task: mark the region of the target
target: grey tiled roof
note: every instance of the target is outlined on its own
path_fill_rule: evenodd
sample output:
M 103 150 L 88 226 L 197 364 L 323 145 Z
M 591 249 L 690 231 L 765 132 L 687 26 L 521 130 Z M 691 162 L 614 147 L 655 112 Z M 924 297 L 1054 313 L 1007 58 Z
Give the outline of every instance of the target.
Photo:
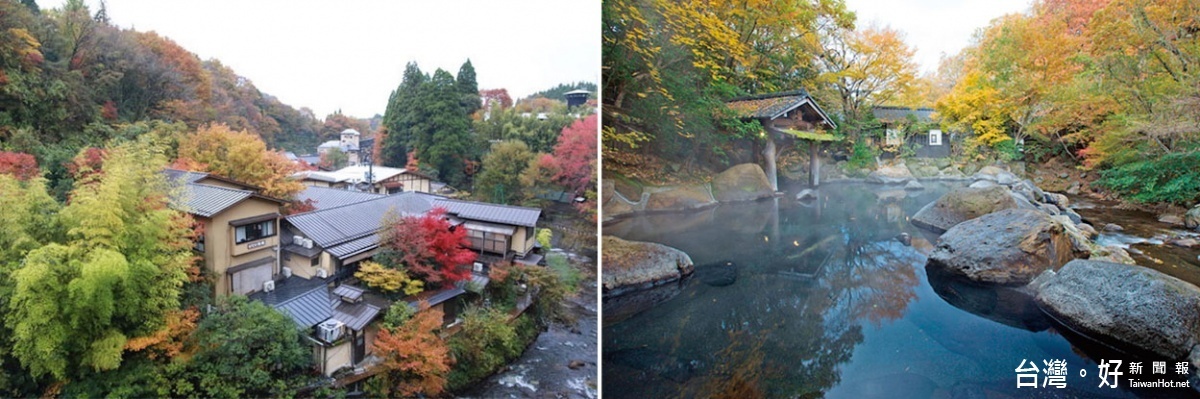
M 250 299 L 258 300 L 272 306 L 291 317 L 296 324 L 304 328 L 308 328 L 316 325 L 332 316 L 331 296 L 327 287 L 326 280 L 317 278 L 307 279 L 293 276 L 276 282 L 276 289 L 270 293 L 259 292 L 251 295 Z
M 880 122 L 893 122 L 907 119 L 907 115 L 912 114 L 918 122 L 926 123 L 932 121 L 932 115 L 935 111 L 930 108 L 912 108 L 888 106 L 877 106 L 872 109 L 873 114 Z
M 378 234 L 370 234 L 360 238 L 334 245 L 325 249 L 326 251 L 340 259 L 345 259 L 349 257 L 369 250 L 377 246 L 380 238 Z
M 204 217 L 210 217 L 224 210 L 253 195 L 250 191 L 232 189 L 207 185 L 190 183 L 184 185 L 182 197 L 172 201 L 172 204 L 176 209 Z
M 346 284 L 342 284 L 335 288 L 332 293 L 336 296 L 343 297 L 355 301 L 362 298 L 365 291 L 361 288 Z
M 463 219 L 491 222 L 518 226 L 535 227 L 541 213 L 541 209 L 524 207 L 492 204 L 448 199 L 439 199 L 433 206 L 446 208 L 447 212 Z
M 321 249 L 317 247 L 311 248 L 306 248 L 299 245 L 293 244 L 288 245 L 284 246 L 283 250 L 292 253 L 302 256 L 306 258 L 313 258 L 321 253 Z
M 734 98 L 726 102 L 727 107 L 742 118 L 766 119 L 775 119 L 807 103 L 811 105 L 822 119 L 831 127 L 836 127 L 835 123 L 814 100 L 806 90 L 801 89 L 790 91 Z
M 351 329 L 361 331 L 379 314 L 381 309 L 379 307 L 366 303 L 360 303 L 350 304 L 335 298 L 334 300 L 338 302 L 332 310 L 332 318 L 341 322 Z
M 399 216 L 423 214 L 431 209 L 434 201 L 440 197 L 414 192 L 407 192 L 338 207 L 329 208 L 288 216 L 285 220 L 309 238 L 327 250 L 334 246 L 375 234 L 380 228 L 385 215 L 392 209 Z
M 414 309 L 419 309 L 419 304 L 422 300 L 427 301 L 429 306 L 433 306 L 447 301 L 465 293 L 466 292 L 462 287 L 453 286 L 455 287 L 446 288 L 436 292 L 431 293 L 427 291 L 418 295 L 405 298 L 405 301 Z
M 337 207 L 366 201 L 383 197 L 387 195 L 332 188 L 309 186 L 297 194 L 296 200 L 302 202 L 309 199 L 313 200 L 315 209 L 323 209 Z

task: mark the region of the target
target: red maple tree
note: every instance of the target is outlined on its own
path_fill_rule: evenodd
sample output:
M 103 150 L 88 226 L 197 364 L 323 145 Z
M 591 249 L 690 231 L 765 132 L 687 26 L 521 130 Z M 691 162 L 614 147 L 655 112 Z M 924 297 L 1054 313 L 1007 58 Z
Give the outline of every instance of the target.
M 11 174 L 19 180 L 24 181 L 39 175 L 38 165 L 35 158 L 30 154 L 15 152 L 0 151 L 0 174 Z
M 564 128 L 553 151 L 554 157 L 559 168 L 558 172 L 554 177 L 555 181 L 569 188 L 576 194 L 582 194 L 590 185 L 597 158 L 597 115 L 591 115 L 581 120 L 578 120 L 568 127 Z
M 83 150 L 70 161 L 65 164 L 68 172 L 74 179 L 82 181 L 93 174 L 101 173 L 105 157 L 107 156 L 107 151 L 101 148 L 94 147 L 90 147 Z
M 446 210 L 442 208 L 436 208 L 423 215 L 403 217 L 391 227 L 387 240 L 387 248 L 394 252 L 397 260 L 411 273 L 433 286 L 447 286 L 455 282 L 469 279 L 471 274 L 470 266 L 476 259 L 477 254 L 466 247 L 469 243 L 466 229 L 460 228 L 452 229 L 450 222 L 445 218 Z

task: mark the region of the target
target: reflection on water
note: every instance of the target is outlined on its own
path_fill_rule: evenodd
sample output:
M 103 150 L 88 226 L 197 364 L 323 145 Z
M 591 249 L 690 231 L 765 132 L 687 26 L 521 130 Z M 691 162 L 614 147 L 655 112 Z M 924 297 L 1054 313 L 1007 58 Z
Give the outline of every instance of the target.
M 623 398 L 666 397 L 830 397 L 834 398 L 1027 397 L 1034 392 L 1016 390 L 1016 369 L 1023 360 L 1066 359 L 1072 372 L 1067 389 L 1039 392 L 1046 397 L 1130 397 L 1132 392 L 1098 388 L 1097 362 L 1088 356 L 1106 352 L 1072 347 L 1020 292 L 990 290 L 935 276 L 932 287 L 924 264 L 936 238 L 910 225 L 907 218 L 948 190 L 948 185 L 926 184 L 928 190 L 912 193 L 862 184 L 837 184 L 821 187 L 818 199 L 804 204 L 787 199 L 728 205 L 701 212 L 640 217 L 605 226 L 605 233 L 631 240 L 659 242 L 686 251 L 697 265 L 696 276 L 672 287 L 664 302 L 644 310 L 618 309 L 620 302 L 604 302 L 604 397 Z M 1087 369 L 1088 377 L 1079 377 L 1079 369 Z

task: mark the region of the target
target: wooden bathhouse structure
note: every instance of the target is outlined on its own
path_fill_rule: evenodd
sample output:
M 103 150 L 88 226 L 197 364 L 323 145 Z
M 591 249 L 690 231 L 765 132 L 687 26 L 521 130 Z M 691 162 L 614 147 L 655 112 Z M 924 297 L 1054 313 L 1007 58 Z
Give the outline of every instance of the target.
M 735 98 L 726 102 L 727 107 L 743 120 L 758 120 L 765 130 L 761 134 L 765 141 L 763 152 L 766 163 L 765 171 L 773 189 L 778 191 L 778 184 L 776 160 L 777 154 L 777 141 L 784 143 L 800 140 L 808 142 L 810 153 L 810 172 L 809 185 L 816 187 L 819 183 L 819 160 L 818 151 L 820 143 L 841 140 L 829 132 L 836 128 L 836 124 L 805 89 Z
M 919 158 L 945 158 L 951 156 L 951 147 L 954 135 L 945 133 L 935 126 L 919 134 L 908 137 L 904 134 L 905 127 L 910 124 L 915 123 L 929 126 L 934 122 L 932 116 L 935 111 L 931 108 L 912 108 L 892 106 L 876 106 L 871 109 L 874 116 L 881 124 L 884 131 L 884 140 L 881 147 L 885 150 L 894 150 L 903 145 L 910 145 L 915 151 L 913 156 Z

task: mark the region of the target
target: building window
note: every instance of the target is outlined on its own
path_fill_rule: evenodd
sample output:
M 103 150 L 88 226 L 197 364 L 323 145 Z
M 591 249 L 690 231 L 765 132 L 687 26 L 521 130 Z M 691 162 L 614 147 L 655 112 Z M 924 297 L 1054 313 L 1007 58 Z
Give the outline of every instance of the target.
M 320 256 L 318 255 L 314 256 L 311 260 L 311 267 L 312 267 L 316 268 L 320 266 Z
M 501 234 L 468 229 L 468 236 L 471 248 L 502 254 L 507 253 L 509 236 Z
M 260 222 L 236 227 L 235 238 L 235 243 L 240 244 L 251 241 L 274 236 L 275 234 L 274 220 L 267 220 L 269 221 Z
M 887 129 L 885 137 L 885 144 L 888 146 L 898 146 L 902 144 L 899 130 L 895 129 Z
M 195 243 L 194 248 L 196 251 L 204 253 L 205 249 L 205 236 L 202 232 L 198 237 Z
M 929 145 L 934 146 L 938 146 L 942 145 L 942 132 L 939 130 L 929 130 Z

